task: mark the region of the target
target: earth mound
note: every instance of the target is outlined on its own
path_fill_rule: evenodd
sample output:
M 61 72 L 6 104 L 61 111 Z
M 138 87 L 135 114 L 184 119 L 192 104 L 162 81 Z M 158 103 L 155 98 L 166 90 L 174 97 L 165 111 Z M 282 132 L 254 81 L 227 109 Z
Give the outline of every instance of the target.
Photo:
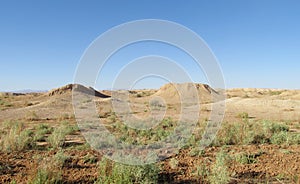
M 198 100 L 201 103 L 210 103 L 213 101 L 213 97 L 214 97 L 220 94 L 219 93 L 208 85 L 207 84 L 185 83 L 170 83 L 161 87 L 154 95 L 154 96 L 158 96 L 162 97 L 165 101 L 172 102 L 180 102 L 180 100 L 183 100 L 189 102 L 194 102 Z
M 94 96 L 102 98 L 108 98 L 111 96 L 101 93 L 93 88 L 91 87 L 86 87 L 82 85 L 78 84 L 68 84 L 68 85 L 58 88 L 54 89 L 49 92 L 48 91 L 48 96 L 52 96 L 64 94 L 69 93 L 71 93 L 73 89 L 76 92 L 78 92 Z

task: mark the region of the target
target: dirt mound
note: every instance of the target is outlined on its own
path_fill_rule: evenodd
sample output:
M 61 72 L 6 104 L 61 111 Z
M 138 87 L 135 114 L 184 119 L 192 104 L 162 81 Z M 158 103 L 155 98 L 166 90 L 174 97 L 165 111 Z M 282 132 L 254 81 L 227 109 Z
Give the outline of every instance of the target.
M 210 87 L 209 85 L 205 84 L 184 83 L 170 83 L 161 87 L 154 95 L 154 96 L 158 96 L 162 97 L 165 101 L 170 102 L 180 102 L 180 100 L 184 99 L 187 101 L 194 101 L 199 99 L 200 103 L 208 103 L 212 102 L 212 96 L 214 95 L 218 95 L 218 92 Z
M 104 98 L 109 98 L 110 96 L 99 92 L 96 90 L 90 87 L 89 88 L 79 84 L 68 84 L 68 85 L 55 89 L 54 89 L 49 92 L 48 91 L 48 96 L 52 96 L 59 95 L 67 93 L 71 93 L 72 91 L 73 90 L 77 92 L 78 92 L 94 96 Z

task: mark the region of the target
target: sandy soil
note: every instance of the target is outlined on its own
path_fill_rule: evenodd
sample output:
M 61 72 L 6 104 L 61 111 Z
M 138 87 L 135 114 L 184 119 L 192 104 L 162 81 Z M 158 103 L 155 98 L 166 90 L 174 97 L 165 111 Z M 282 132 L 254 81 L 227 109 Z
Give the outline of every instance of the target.
M 19 121 L 24 122 L 26 127 L 30 128 L 42 123 L 55 127 L 62 121 L 67 121 L 71 124 L 76 124 L 72 102 L 72 89 L 79 89 L 84 92 L 93 94 L 97 92 L 97 97 L 93 97 L 91 102 L 88 98 L 81 108 L 84 109 L 84 104 L 96 104 L 101 123 L 109 123 L 109 114 L 113 111 L 113 101 L 118 99 L 120 94 L 129 94 L 127 101 L 131 109 L 129 113 L 136 118 L 144 119 L 153 115 L 154 110 L 152 104 L 159 107 L 164 113 L 164 117 L 170 117 L 175 120 L 179 119 L 185 105 L 180 103 L 183 99 L 188 104 L 195 105 L 194 98 L 199 99 L 200 106 L 195 108 L 199 116 L 198 121 L 208 120 L 212 111 L 213 101 L 212 96 L 216 96 L 219 102 L 221 93 L 225 95 L 225 113 L 223 124 L 241 120 L 240 114 L 246 113 L 251 121 L 268 120 L 287 122 L 293 132 L 300 133 L 300 90 L 258 89 L 229 89 L 225 92 L 211 89 L 208 85 L 197 84 L 195 88 L 190 84 L 167 84 L 159 89 L 124 91 L 113 92 L 109 91 L 98 91 L 77 85 L 68 85 L 46 93 L 26 94 L 0 93 L 0 124 L 10 121 Z M 235 174 L 230 183 L 256 183 L 260 182 L 281 183 L 295 183 L 300 181 L 292 178 L 300 177 L 300 145 L 273 145 L 264 144 L 260 145 L 229 146 L 224 149 L 229 155 L 241 152 L 257 154 L 256 163 L 249 164 L 232 163 L 229 167 L 230 171 Z M 216 153 L 220 151 L 221 147 L 207 147 L 202 156 L 189 156 L 190 149 L 183 149 L 177 154 L 166 160 L 162 161 L 163 168 L 160 177 L 172 183 L 199 183 L 200 179 L 192 174 L 199 164 L 210 164 L 214 161 Z M 20 152 L 5 153 L 0 151 L 0 183 L 6 183 L 14 180 L 18 183 L 25 183 L 30 180 L 39 164 L 39 156 L 48 157 L 55 154 L 55 151 L 39 150 L 34 149 Z M 99 162 L 101 154 L 90 149 L 84 150 L 78 150 L 71 147 L 64 152 L 71 157 L 63 167 L 63 176 L 65 183 L 93 183 L 98 176 L 97 163 L 85 163 L 83 157 L 88 154 L 94 155 Z M 82 145 L 86 141 L 78 131 L 73 135 L 67 135 L 67 143 L 71 145 L 77 144 Z M 179 161 L 178 168 L 172 169 L 168 164 L 171 158 L 175 158 Z M 40 143 L 41 147 L 48 143 Z M 278 179 L 278 175 L 286 177 Z

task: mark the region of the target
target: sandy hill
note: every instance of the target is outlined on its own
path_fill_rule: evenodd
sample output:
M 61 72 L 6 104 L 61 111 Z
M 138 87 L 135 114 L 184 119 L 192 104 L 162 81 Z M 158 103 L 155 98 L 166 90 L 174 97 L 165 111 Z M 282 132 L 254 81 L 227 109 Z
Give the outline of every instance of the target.
M 184 83 L 170 83 L 161 87 L 154 95 L 155 96 L 159 96 L 163 98 L 167 103 L 178 103 L 180 99 L 183 99 L 189 102 L 190 101 L 194 101 L 195 99 L 199 99 L 201 104 L 202 103 L 210 103 L 212 100 L 212 96 L 217 96 L 218 92 L 210 87 L 209 85 L 205 84 Z
M 67 93 L 72 93 L 72 90 L 74 90 L 74 91 L 86 94 L 91 95 L 102 98 L 107 98 L 111 96 L 102 93 L 96 90 L 91 87 L 86 87 L 82 85 L 78 84 L 68 84 L 68 85 L 55 89 L 52 90 L 47 93 L 48 96 L 52 96 L 59 95 Z

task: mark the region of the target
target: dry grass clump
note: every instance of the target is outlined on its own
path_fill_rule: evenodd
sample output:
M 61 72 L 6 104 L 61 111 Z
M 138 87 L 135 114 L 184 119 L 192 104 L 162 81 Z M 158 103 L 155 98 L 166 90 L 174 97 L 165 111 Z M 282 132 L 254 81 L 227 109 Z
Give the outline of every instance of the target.
M 29 149 L 35 146 L 34 138 L 34 134 L 31 130 L 25 129 L 24 124 L 19 122 L 5 122 L 3 127 L 2 130 L 0 144 L 1 151 L 5 152 L 22 151 L 28 149 Z

